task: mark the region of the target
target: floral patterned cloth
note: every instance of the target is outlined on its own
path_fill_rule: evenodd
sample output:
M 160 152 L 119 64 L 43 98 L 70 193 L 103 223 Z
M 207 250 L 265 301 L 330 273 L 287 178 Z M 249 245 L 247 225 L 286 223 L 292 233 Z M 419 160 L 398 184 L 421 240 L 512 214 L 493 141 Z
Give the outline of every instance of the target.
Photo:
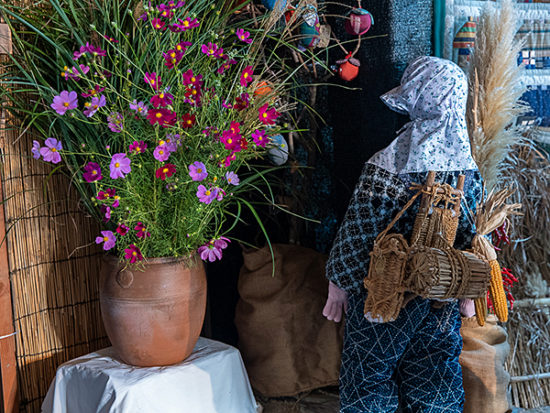
M 389 107 L 397 112 L 410 115 L 411 121 L 404 126 L 397 137 L 388 147 L 375 154 L 368 162 L 377 165 L 390 172 L 398 174 L 431 170 L 438 171 L 452 171 L 476 169 L 477 167 L 471 155 L 471 149 L 465 121 L 465 115 L 467 96 L 467 80 L 463 71 L 453 62 L 438 58 L 425 56 L 415 60 L 405 71 L 400 85 L 384 95 L 381 98 Z

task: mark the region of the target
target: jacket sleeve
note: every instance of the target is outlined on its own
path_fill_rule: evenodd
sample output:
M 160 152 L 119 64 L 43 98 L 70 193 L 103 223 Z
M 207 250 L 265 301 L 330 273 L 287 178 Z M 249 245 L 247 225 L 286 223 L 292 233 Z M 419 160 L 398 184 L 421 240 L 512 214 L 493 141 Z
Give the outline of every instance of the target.
M 370 252 L 379 233 L 384 230 L 391 220 L 401 208 L 399 196 L 394 196 L 396 191 L 407 194 L 407 188 L 393 175 L 373 165 L 366 164 L 354 191 L 344 219 L 338 231 L 327 261 L 326 270 L 326 277 L 340 288 L 349 292 L 358 293 L 363 289 L 363 279 L 367 276 L 370 260 Z

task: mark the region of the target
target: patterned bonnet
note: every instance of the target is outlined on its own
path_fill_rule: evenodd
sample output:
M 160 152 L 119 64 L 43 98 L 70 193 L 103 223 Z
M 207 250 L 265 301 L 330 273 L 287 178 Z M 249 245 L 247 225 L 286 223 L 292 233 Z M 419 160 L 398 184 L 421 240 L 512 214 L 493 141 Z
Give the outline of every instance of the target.
M 404 126 L 391 144 L 371 157 L 368 162 L 396 174 L 429 171 L 456 171 L 478 169 L 471 155 L 471 150 L 465 118 L 467 95 L 467 81 L 464 73 L 454 62 L 434 57 L 424 56 L 413 61 L 406 69 L 401 81 L 401 85 L 380 97 L 388 107 L 400 113 L 410 115 L 411 121 Z

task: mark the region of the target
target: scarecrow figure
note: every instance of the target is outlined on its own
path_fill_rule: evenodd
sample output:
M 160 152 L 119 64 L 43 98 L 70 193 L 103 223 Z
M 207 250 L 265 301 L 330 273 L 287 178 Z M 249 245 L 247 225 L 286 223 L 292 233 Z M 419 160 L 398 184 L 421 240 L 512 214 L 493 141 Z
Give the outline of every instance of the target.
M 463 412 L 464 395 L 459 357 L 462 345 L 460 331 L 461 319 L 457 300 L 441 302 L 415 297 L 406 304 L 395 321 L 381 323 L 363 313 L 367 292 L 362 287 L 369 268 L 369 253 L 378 234 L 386 227 L 412 196 L 411 184 L 425 182 L 429 170 L 437 171 L 436 181 L 454 186 L 460 173 L 466 176 L 463 201 L 473 210 L 482 192 L 482 182 L 471 152 L 465 119 L 467 80 L 461 69 L 450 61 L 432 57 L 420 57 L 405 70 L 400 86 L 380 97 L 390 108 L 411 118 L 391 144 L 367 161 L 354 192 L 344 220 L 338 232 L 327 263 L 327 276 L 330 280 L 328 298 L 323 313 L 329 320 L 339 321 L 346 311 L 346 323 L 340 380 L 341 412 L 410 412 Z M 468 248 L 475 231 L 465 212 L 461 215 L 455 246 L 458 250 Z M 416 202 L 399 221 L 393 229 L 409 239 L 418 207 Z M 472 305 L 462 307 L 469 310 L 465 316 L 473 316 Z

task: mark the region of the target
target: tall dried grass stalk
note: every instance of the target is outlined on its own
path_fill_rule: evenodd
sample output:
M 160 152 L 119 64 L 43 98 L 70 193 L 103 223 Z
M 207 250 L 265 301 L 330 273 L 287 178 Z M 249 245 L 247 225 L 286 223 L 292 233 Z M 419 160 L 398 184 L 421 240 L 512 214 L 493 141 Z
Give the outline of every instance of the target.
M 496 188 L 501 172 L 501 165 L 513 145 L 521 139 L 521 133 L 514 125 L 516 119 L 526 108 L 518 101 L 525 89 L 521 81 L 521 67 L 516 66 L 517 56 L 521 49 L 521 43 L 515 40 L 517 17 L 511 0 L 504 0 L 499 6 L 487 5 L 483 11 L 478 26 L 476 40 L 470 67 L 470 84 L 467 111 L 467 120 L 472 149 L 472 154 L 488 189 Z

